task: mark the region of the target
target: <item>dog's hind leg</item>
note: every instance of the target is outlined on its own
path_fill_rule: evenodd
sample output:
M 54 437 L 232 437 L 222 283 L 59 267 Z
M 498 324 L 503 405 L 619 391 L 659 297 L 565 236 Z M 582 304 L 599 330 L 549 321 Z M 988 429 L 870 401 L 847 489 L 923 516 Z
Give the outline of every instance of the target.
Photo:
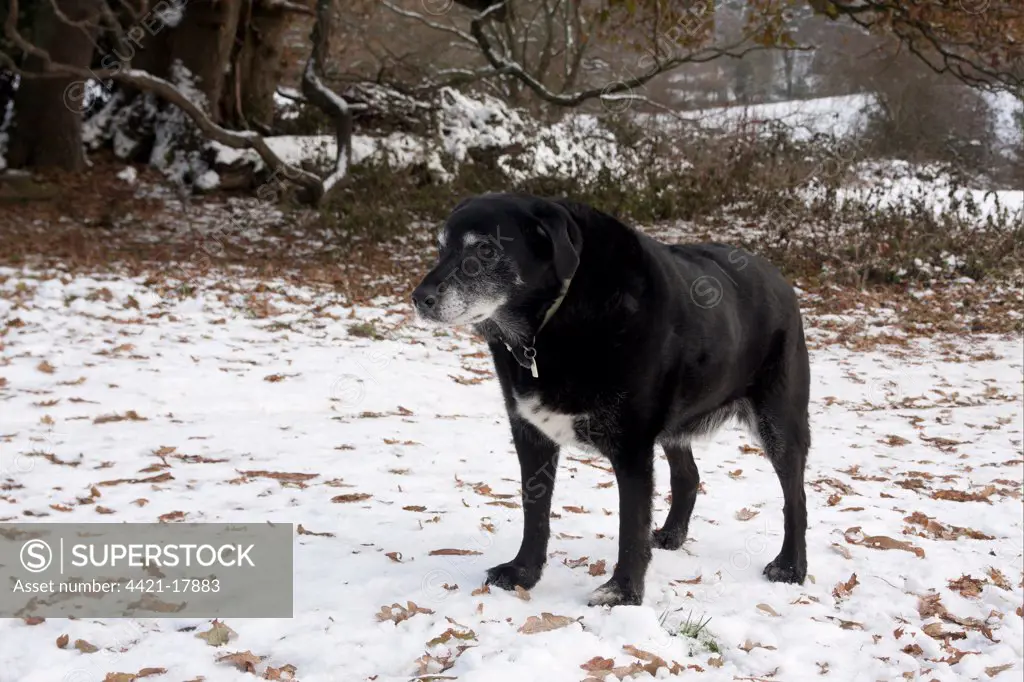
M 664 445 L 666 455 L 669 462 L 672 500 L 671 507 L 663 527 L 655 531 L 652 536 L 653 545 L 662 549 L 675 550 L 682 546 L 687 537 L 689 523 L 696 500 L 700 479 L 689 443 L 678 443 Z
M 510 415 L 513 438 L 521 467 L 522 495 L 524 523 L 521 547 L 514 560 L 488 569 L 486 582 L 510 591 L 518 586 L 528 589 L 532 588 L 540 579 L 547 557 L 547 549 L 550 532 L 550 511 L 557 468 L 559 446 L 548 438 L 532 425 L 516 415 Z
M 764 573 L 771 582 L 803 583 L 807 572 L 806 539 L 807 517 L 804 474 L 810 442 L 808 419 L 809 373 L 806 351 L 801 333 L 797 343 L 771 374 L 767 385 L 762 385 L 751 399 L 753 410 L 752 420 L 767 455 L 779 478 L 784 493 L 784 537 L 782 549 L 776 558 L 765 567 Z

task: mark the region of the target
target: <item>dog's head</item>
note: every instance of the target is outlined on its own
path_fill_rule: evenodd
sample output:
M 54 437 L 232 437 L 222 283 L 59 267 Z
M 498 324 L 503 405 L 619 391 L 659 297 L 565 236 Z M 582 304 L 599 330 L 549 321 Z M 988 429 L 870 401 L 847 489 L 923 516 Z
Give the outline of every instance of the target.
M 504 194 L 488 194 L 467 199 L 456 207 L 438 234 L 438 262 L 413 292 L 413 303 L 419 315 L 426 319 L 447 325 L 476 324 L 495 317 L 501 310 L 547 296 L 556 296 L 574 274 L 578 265 L 581 242 L 580 230 L 567 209 L 558 203 L 535 197 Z

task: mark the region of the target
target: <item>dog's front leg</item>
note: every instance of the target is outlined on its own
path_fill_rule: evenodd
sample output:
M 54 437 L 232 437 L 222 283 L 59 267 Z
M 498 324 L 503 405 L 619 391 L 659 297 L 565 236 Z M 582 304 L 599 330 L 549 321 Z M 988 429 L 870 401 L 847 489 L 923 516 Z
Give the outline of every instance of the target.
M 550 532 L 550 511 L 558 460 L 559 446 L 522 418 L 513 414 L 511 418 L 512 433 L 520 464 L 522 485 L 522 502 L 524 518 L 523 538 L 519 552 L 512 561 L 493 567 L 487 571 L 487 582 L 508 590 L 518 586 L 528 589 L 532 588 L 540 579 L 547 557 L 547 550 Z
M 651 546 L 652 500 L 654 488 L 653 469 L 653 446 L 632 451 L 612 459 L 620 498 L 618 561 L 611 579 L 592 593 L 589 602 L 591 606 L 600 605 L 641 604 L 643 600 L 645 574 L 651 558 Z

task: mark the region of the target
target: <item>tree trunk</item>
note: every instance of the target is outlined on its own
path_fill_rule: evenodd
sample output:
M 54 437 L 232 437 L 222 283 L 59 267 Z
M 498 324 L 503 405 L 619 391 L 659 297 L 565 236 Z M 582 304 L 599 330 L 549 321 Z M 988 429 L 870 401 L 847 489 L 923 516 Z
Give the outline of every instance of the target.
M 243 12 L 238 28 L 235 55 L 222 93 L 221 110 L 223 122 L 239 128 L 253 127 L 266 130 L 273 124 L 275 108 L 274 95 L 283 75 L 283 42 L 291 17 L 291 12 L 281 5 L 257 0 L 252 0 Z
M 82 170 L 86 164 L 82 138 L 81 124 L 85 101 L 85 83 L 72 78 L 23 78 L 14 100 L 15 117 L 7 163 L 12 167 L 27 167 L 38 168 L 53 167 L 76 171 Z M 92 36 L 84 29 L 69 25 L 58 18 L 48 3 L 41 3 L 32 32 L 36 44 L 48 52 L 53 61 L 88 69 L 93 51 Z M 58 7 L 72 22 L 99 18 L 99 0 L 55 0 Z M 43 72 L 46 64 L 39 57 L 29 56 L 22 67 L 27 72 Z
M 171 64 L 178 59 L 197 79 L 196 86 L 206 97 L 209 112 L 215 123 L 221 120 L 220 104 L 225 85 L 225 75 L 231 57 L 243 2 L 249 0 L 189 0 L 181 23 L 169 32 L 168 43 Z

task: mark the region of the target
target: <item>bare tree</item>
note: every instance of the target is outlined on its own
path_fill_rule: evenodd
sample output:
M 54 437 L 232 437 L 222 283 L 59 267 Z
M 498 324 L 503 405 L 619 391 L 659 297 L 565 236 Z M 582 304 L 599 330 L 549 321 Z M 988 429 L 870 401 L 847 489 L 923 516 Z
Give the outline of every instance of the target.
M 527 92 L 538 101 L 559 107 L 575 107 L 592 100 L 614 101 L 623 99 L 642 100 L 656 105 L 640 92 L 649 81 L 687 65 L 700 64 L 723 58 L 737 58 L 758 50 L 788 47 L 756 40 L 765 27 L 755 24 L 730 41 L 713 41 L 714 3 L 702 0 L 681 11 L 674 3 L 660 2 L 646 14 L 622 12 L 613 17 L 596 4 L 571 0 L 505 0 L 474 14 L 448 12 L 442 17 L 404 7 L 391 0 L 377 0 L 395 14 L 436 31 L 439 35 L 476 54 L 476 67 L 438 69 L 429 75 L 430 86 L 452 82 L 486 81 L 500 83 L 505 96 L 515 100 Z M 631 54 L 635 68 L 626 73 L 617 72 L 610 63 L 624 52 Z
M 155 94 L 183 111 L 207 138 L 233 148 L 254 150 L 274 173 L 304 189 L 306 199 L 312 203 L 322 203 L 347 170 L 346 160 L 351 146 L 351 125 L 349 112 L 344 100 L 328 90 L 319 79 L 320 60 L 326 49 L 333 0 L 318 0 L 316 19 L 311 36 L 314 47 L 305 69 L 304 90 L 311 103 L 323 106 L 326 113 L 337 121 L 339 155 L 335 170 L 325 178 L 282 161 L 259 133 L 252 131 L 232 131 L 219 124 L 213 111 L 204 107 L 203 101 L 216 103 L 219 93 L 211 90 L 208 97 L 198 102 L 170 81 L 125 63 L 118 63 L 116 68 L 93 70 L 87 67 L 95 44 L 90 38 L 88 45 L 69 55 L 62 49 L 47 50 L 26 39 L 18 29 L 19 0 L 8 0 L 8 14 L 4 26 L 4 37 L 28 56 L 24 66 L 19 66 L 10 55 L 0 51 L 0 63 L 21 76 L 25 83 L 19 91 L 15 104 L 16 116 L 23 122 L 16 127 L 12 150 L 23 144 L 20 139 L 53 136 L 64 131 L 75 136 L 70 142 L 62 142 L 52 165 L 73 168 L 81 167 L 68 159 L 76 156 L 82 164 L 80 115 L 74 107 L 66 106 L 67 88 L 77 84 L 82 86 L 91 79 L 109 79 L 124 86 Z M 103 0 L 51 0 L 55 12 L 48 18 L 56 29 L 91 36 L 110 25 L 106 23 L 114 14 L 113 9 Z M 41 111 L 50 111 L 63 118 L 56 129 L 39 128 L 37 116 Z M 11 155 L 15 162 L 27 164 L 34 159 Z M 88 2 L 93 12 L 84 15 L 79 9 Z M 117 32 L 124 36 L 119 26 Z
M 80 111 L 62 105 L 64 94 L 75 80 L 71 75 L 45 79 L 28 79 L 23 81 L 14 98 L 14 112 L 31 112 L 31 116 L 16 117 L 11 137 L 8 164 L 12 166 L 58 167 L 68 170 L 81 170 L 86 164 L 82 143 Z M 52 59 L 80 68 L 88 68 L 103 0 L 52 0 L 36 7 L 31 30 L 40 47 L 28 52 L 25 62 L 25 70 L 42 71 Z M 13 29 L 12 17 L 16 17 L 17 5 L 14 1 L 9 11 L 7 27 Z

